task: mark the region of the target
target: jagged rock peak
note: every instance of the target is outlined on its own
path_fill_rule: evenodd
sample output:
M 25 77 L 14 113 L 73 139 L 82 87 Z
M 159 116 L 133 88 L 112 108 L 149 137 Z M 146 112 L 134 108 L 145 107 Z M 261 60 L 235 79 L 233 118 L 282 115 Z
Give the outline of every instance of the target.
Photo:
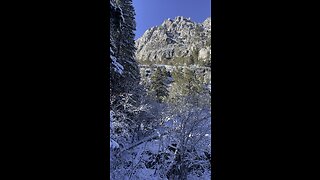
M 188 18 L 181 16 L 177 16 L 176 18 L 175 16 L 175 21 L 181 21 L 186 20 L 190 20 L 190 18 Z
M 209 17 L 203 22 L 211 22 L 211 17 Z
M 137 60 L 141 62 L 144 61 L 156 61 L 154 62 L 164 61 L 168 62 L 183 58 L 189 58 L 200 60 L 206 60 L 210 59 L 211 50 L 211 17 L 207 18 L 204 22 L 198 23 L 191 21 L 191 18 L 187 18 L 182 16 L 178 16 L 173 19 L 167 19 L 159 26 L 153 27 L 149 29 L 144 33 L 142 37 L 136 40 L 136 49 L 137 47 L 136 56 Z
M 211 29 L 211 17 L 208 17 L 202 24 L 203 26 L 209 29 Z

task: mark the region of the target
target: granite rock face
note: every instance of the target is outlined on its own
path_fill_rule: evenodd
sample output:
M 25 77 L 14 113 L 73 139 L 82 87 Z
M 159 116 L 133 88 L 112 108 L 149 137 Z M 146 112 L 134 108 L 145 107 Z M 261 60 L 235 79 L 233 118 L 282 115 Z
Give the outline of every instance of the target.
M 204 22 L 198 23 L 191 21 L 190 18 L 186 18 L 181 16 L 179 16 L 174 19 L 168 19 L 164 21 L 161 25 L 148 29 L 143 35 L 143 36 L 136 40 L 136 44 L 135 45 L 137 49 L 136 54 L 136 58 L 142 65 L 146 61 L 155 63 L 160 62 L 167 62 L 174 61 L 179 58 L 191 58 L 191 57 L 197 61 L 211 61 L 211 17 L 207 18 Z

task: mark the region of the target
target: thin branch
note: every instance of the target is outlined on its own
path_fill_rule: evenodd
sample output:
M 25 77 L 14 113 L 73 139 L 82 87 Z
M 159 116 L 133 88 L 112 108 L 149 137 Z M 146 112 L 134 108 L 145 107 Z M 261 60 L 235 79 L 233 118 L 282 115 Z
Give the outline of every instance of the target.
M 144 139 L 138 142 L 137 142 L 121 151 L 121 153 L 125 151 L 129 150 L 145 142 L 152 141 L 150 140 L 158 139 L 162 136 L 166 135 L 172 132 L 173 131 L 170 131 L 163 134 L 158 135 L 160 134 L 158 134 Z

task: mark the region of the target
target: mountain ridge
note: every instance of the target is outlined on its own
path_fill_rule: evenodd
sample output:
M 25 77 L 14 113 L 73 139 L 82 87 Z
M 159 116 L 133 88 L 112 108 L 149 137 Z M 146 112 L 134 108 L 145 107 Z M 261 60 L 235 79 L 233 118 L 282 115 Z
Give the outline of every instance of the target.
M 169 18 L 163 21 L 161 25 L 152 27 L 145 31 L 143 35 L 135 41 L 136 52 L 135 55 L 137 61 L 141 64 L 152 64 L 156 63 L 165 64 L 180 64 L 178 65 L 187 64 L 202 64 L 209 65 L 211 62 L 211 17 L 206 18 L 203 22 L 199 23 L 192 21 L 188 18 L 182 16 L 178 16 L 173 19 Z

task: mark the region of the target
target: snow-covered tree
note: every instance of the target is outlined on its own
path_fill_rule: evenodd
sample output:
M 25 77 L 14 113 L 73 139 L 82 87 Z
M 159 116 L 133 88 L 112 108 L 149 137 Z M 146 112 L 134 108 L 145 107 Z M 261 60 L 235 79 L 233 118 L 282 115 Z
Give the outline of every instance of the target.
M 134 58 L 135 49 L 134 46 L 134 31 L 135 29 L 134 10 L 132 6 L 132 0 L 110 0 L 110 81 L 110 107 L 111 111 L 110 122 L 111 125 L 110 130 L 110 158 L 112 166 L 110 167 L 111 175 L 117 173 L 120 169 L 126 165 L 126 159 L 119 158 L 119 152 L 131 143 L 133 143 L 138 133 L 136 130 L 139 129 L 139 123 L 137 123 L 137 118 L 141 112 L 145 111 L 143 105 L 139 101 L 141 93 L 140 92 L 142 88 L 139 86 L 139 71 L 137 63 Z
M 112 22 L 111 23 L 110 34 L 112 38 L 111 42 L 111 46 L 113 50 L 114 56 L 121 65 L 120 67 L 121 75 L 123 75 L 111 80 L 112 89 L 115 94 L 126 92 L 127 93 L 134 87 L 138 85 L 140 81 L 140 76 L 138 64 L 135 60 L 135 44 L 134 39 L 135 35 L 134 32 L 136 27 L 135 18 L 135 12 L 132 4 L 132 0 L 119 0 L 115 1 L 112 1 L 114 12 L 110 17 Z
M 201 98 L 202 102 L 196 105 L 194 102 L 195 97 L 186 97 L 177 99 L 175 103 L 171 105 L 167 115 L 166 123 L 169 124 L 172 129 L 172 133 L 170 133 L 172 143 L 176 144 L 175 149 L 174 157 L 170 164 L 167 168 L 167 176 L 173 178 L 183 179 L 187 179 L 186 177 L 191 174 L 197 174 L 197 176 L 203 176 L 206 171 L 207 174 L 210 170 L 210 161 L 207 156 L 207 155 L 211 154 L 211 115 L 210 98 L 200 95 L 196 98 Z

